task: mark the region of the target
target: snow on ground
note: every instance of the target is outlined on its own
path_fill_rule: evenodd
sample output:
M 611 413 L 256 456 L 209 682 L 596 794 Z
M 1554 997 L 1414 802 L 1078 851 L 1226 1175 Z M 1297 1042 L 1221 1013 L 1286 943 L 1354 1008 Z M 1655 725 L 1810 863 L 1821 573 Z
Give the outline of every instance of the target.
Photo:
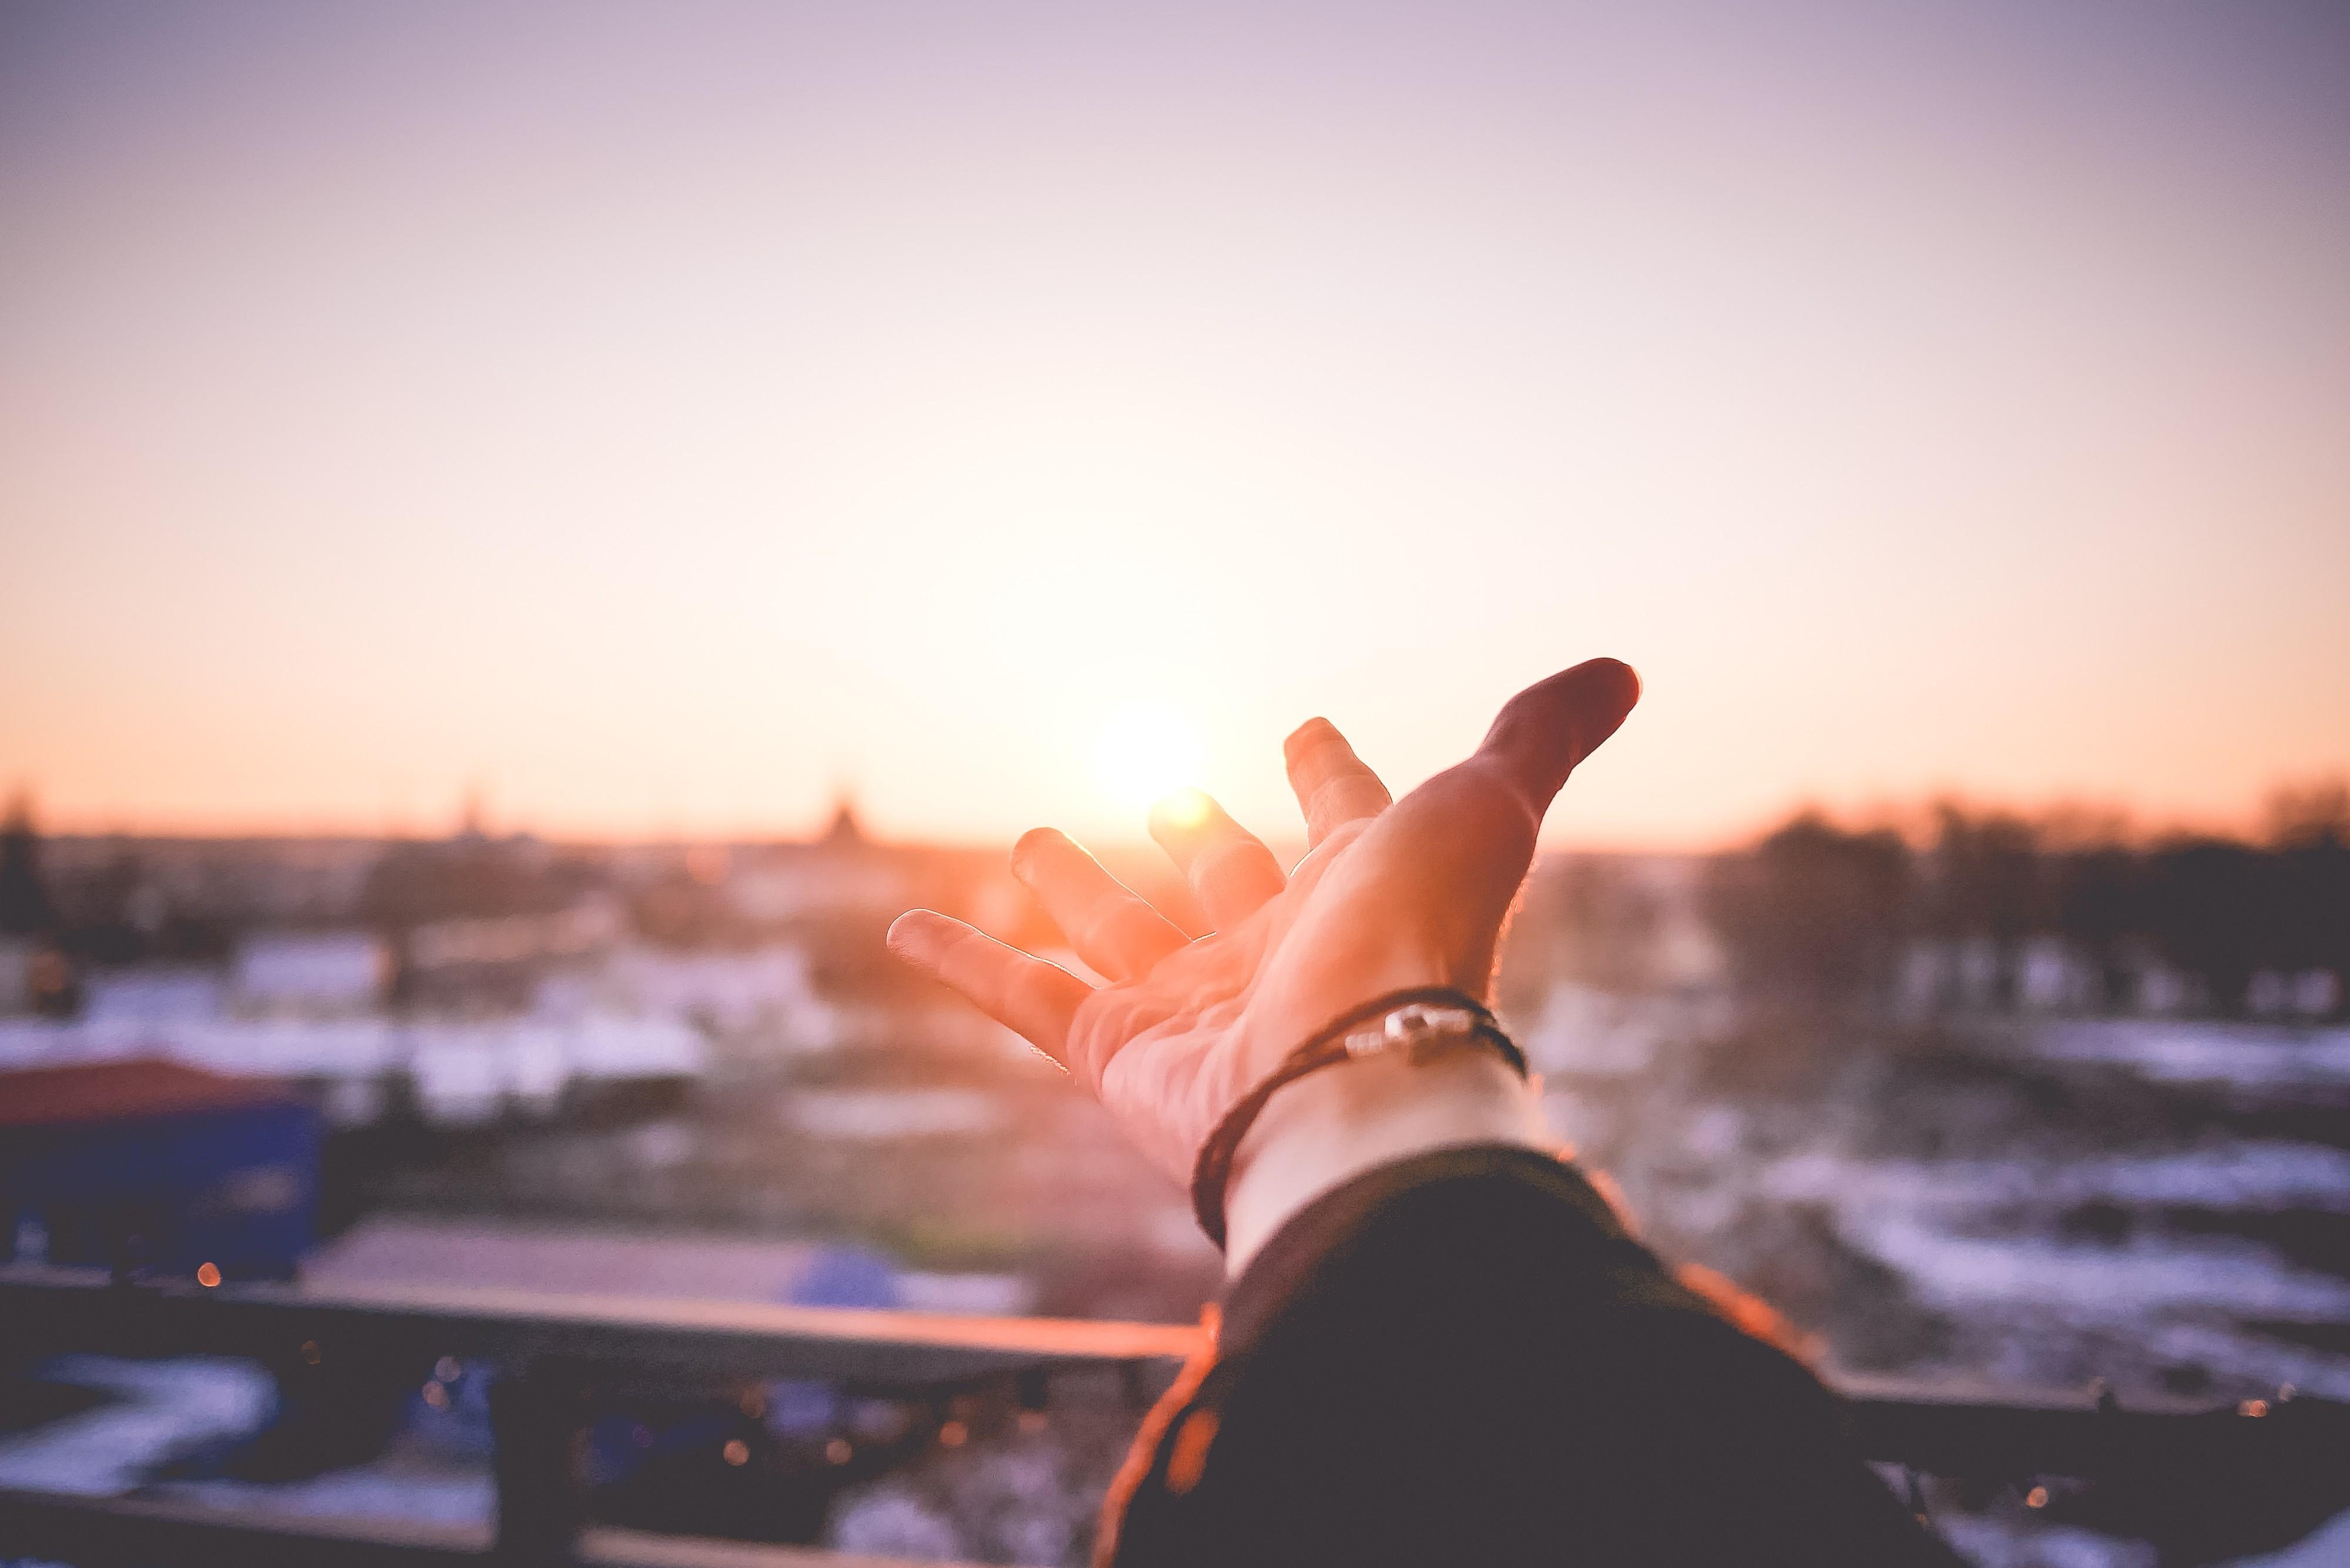
M 2280 1264 L 2265 1250 L 2245 1242 L 2133 1242 L 2114 1246 L 2070 1245 L 2033 1239 L 1993 1240 L 1955 1235 L 1902 1218 L 1880 1214 L 1839 1224 L 1848 1240 L 1903 1273 L 1922 1296 L 1961 1308 L 1985 1303 L 2028 1303 L 2065 1314 L 2074 1322 L 2115 1325 L 2143 1324 L 2153 1314 L 2180 1309 L 2205 1309 L 2243 1316 L 2332 1323 L 2350 1319 L 2350 1283 Z
M 494 1521 L 494 1482 L 488 1468 L 428 1468 L 388 1459 L 303 1480 L 276 1482 L 218 1480 L 167 1482 L 154 1489 L 160 1494 L 204 1505 L 294 1517 L 348 1519 L 386 1518 L 443 1525 L 489 1527 Z
M 226 1358 L 192 1357 L 149 1361 L 88 1355 L 54 1358 L 37 1370 L 47 1380 L 101 1391 L 115 1397 L 111 1402 L 0 1441 L 0 1487 L 90 1496 L 116 1495 L 139 1485 L 152 1469 L 179 1454 L 214 1440 L 245 1435 L 258 1429 L 275 1409 L 273 1379 L 256 1364 Z
M 2285 1029 L 2267 1024 L 2134 1020 L 2085 1020 L 2048 1025 L 2034 1033 L 2031 1053 L 2043 1059 L 2123 1066 L 2156 1082 L 2211 1084 L 2251 1089 L 2282 1089 L 2350 1085 L 2350 1028 Z
M 2203 1366 L 2221 1380 L 2264 1387 L 2291 1386 L 2300 1392 L 2324 1398 L 2350 1401 L 2350 1359 L 2257 1334 L 2192 1322 L 2159 1324 L 2135 1330 L 2135 1339 L 2147 1352 L 2178 1364 Z
M 2089 1156 L 2068 1158 L 1958 1159 L 1932 1162 L 1857 1158 L 1820 1148 L 1773 1162 L 1762 1172 L 1762 1189 L 1774 1200 L 1824 1202 L 1842 1207 L 1863 1203 L 1944 1210 L 2006 1204 L 2067 1206 L 2094 1202 L 2188 1207 L 2260 1212 L 2304 1208 L 2350 1214 L 2350 1151 L 2287 1142 L 2252 1142 L 2167 1153 Z
M 1979 1322 L 1993 1315 L 2125 1334 L 2152 1355 L 2230 1380 L 2268 1386 L 2290 1383 L 2310 1393 L 2350 1399 L 2350 1360 L 2236 1328 L 2245 1319 L 2329 1324 L 2350 1320 L 2350 1282 L 2290 1264 L 2268 1248 L 2249 1241 L 2143 1235 L 2113 1244 L 2064 1241 L 2052 1234 L 2054 1218 L 2070 1207 L 2096 1201 L 2127 1207 L 2194 1207 L 2235 1213 L 2272 1213 L 2293 1209 L 2350 1213 L 2350 1153 L 2309 1145 L 2259 1143 L 2160 1154 L 2091 1156 L 2074 1159 L 1871 1161 L 1815 1148 L 1763 1166 L 1754 1179 L 1771 1202 L 1824 1206 L 1844 1242 L 1897 1270 L 1918 1297 Z M 2039 1215 L 2037 1227 L 2017 1222 L 2017 1210 Z
M 1952 1515 L 1936 1519 L 1936 1526 L 1946 1541 L 1976 1568 L 2157 1568 L 2159 1558 L 2152 1546 L 2082 1530 L 2037 1522 L 2016 1526 L 2001 1520 L 1974 1516 Z

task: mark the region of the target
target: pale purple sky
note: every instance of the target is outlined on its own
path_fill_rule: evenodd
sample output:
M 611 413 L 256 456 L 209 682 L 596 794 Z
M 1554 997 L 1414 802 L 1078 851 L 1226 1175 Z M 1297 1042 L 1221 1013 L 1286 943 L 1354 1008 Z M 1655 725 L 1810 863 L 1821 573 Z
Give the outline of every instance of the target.
M 1594 652 L 1638 664 L 1648 700 L 1555 818 L 1568 842 L 1710 844 L 1805 798 L 1847 806 L 1933 791 L 2127 801 L 2153 817 L 2241 818 L 2270 783 L 2350 766 L 2350 12 L 2337 5 L 1271 6 L 54 5 L 0 13 L 0 759 L 60 826 L 439 827 L 474 785 L 504 823 L 588 834 L 798 831 L 848 782 L 884 831 L 996 838 L 1046 819 L 1101 836 L 1135 820 L 1094 753 L 1139 709 L 1198 740 L 1198 782 L 1282 829 L 1277 742 L 1297 719 L 1326 711 L 1400 784 L 1457 755 L 1514 685 Z

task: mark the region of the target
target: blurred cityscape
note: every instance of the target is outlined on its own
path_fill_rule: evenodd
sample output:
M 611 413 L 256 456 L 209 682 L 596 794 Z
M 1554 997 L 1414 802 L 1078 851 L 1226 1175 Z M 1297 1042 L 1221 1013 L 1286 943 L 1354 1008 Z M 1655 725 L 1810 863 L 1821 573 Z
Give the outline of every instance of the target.
M 1057 940 L 995 850 L 877 843 L 848 805 L 810 842 L 582 845 L 465 829 L 446 839 L 46 836 L 21 799 L 0 836 L 0 1248 L 16 1262 L 358 1287 L 399 1284 L 1189 1322 L 1216 1292 L 1221 1269 L 1186 1206 L 1047 1061 L 889 958 L 880 933 L 900 909 L 931 906 L 1045 951 Z M 2350 1392 L 2350 791 L 2324 783 L 2278 794 L 2257 840 L 2131 834 L 2116 820 L 1933 805 L 1881 826 L 1803 816 L 1721 856 L 1553 855 L 1536 867 L 1504 956 L 1499 1003 L 1540 1072 L 1552 1126 L 1617 1182 L 1659 1249 L 1758 1292 L 1790 1318 L 1831 1376 L 2212 1403 Z M 970 1398 L 934 1407 L 793 1383 L 612 1405 L 591 1432 L 596 1508 L 617 1521 L 900 1555 L 1044 1563 L 1084 1561 L 1093 1513 L 1140 1408 L 1116 1379 L 1027 1402 Z M 307 1404 L 248 1363 L 79 1359 L 23 1370 L 0 1404 L 0 1485 L 261 1498 L 290 1511 L 479 1519 L 490 1506 L 484 1370 L 452 1363 L 371 1369 Z M 2147 1563 L 2180 1521 L 2040 1491 L 1949 1501 L 1942 1524 L 1976 1562 Z M 1194 932 L 1201 916 L 1155 850 L 1103 857 Z

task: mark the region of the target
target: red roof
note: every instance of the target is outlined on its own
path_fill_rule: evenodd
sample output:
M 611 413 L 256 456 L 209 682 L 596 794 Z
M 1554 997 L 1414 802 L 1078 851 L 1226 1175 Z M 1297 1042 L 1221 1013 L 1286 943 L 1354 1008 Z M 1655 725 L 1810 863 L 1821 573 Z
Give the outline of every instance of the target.
M 294 1103 L 274 1080 L 223 1075 L 164 1059 L 138 1059 L 0 1072 L 0 1129 L 160 1116 Z

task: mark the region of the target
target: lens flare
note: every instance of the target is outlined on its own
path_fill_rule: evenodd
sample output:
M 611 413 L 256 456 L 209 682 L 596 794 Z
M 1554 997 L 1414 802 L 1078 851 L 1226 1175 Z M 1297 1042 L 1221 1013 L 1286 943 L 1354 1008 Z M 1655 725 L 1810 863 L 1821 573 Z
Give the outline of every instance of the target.
M 1136 706 L 1118 710 L 1106 719 L 1096 739 L 1095 756 L 1096 774 L 1102 787 L 1127 804 L 1143 808 L 1174 791 L 1193 784 L 1201 768 L 1202 750 L 1197 728 L 1182 714 L 1167 707 Z

